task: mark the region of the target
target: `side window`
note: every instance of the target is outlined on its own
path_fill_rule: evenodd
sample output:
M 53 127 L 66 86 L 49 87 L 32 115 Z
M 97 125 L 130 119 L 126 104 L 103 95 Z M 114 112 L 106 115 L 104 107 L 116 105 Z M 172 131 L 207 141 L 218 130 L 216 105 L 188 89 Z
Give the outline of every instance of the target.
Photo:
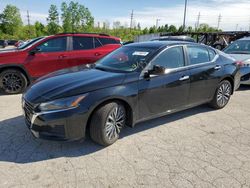
M 216 54 L 217 53 L 213 50 L 209 48 L 208 49 L 209 54 L 210 58 L 210 62 L 211 61 L 215 58 Z
M 86 50 L 93 49 L 94 47 L 93 41 L 93 37 L 73 37 L 73 50 Z
M 114 39 L 110 38 L 102 38 L 100 37 L 99 39 L 102 44 L 102 45 L 113 44 L 119 44 L 119 42 Z
M 99 40 L 98 38 L 94 38 L 94 47 L 97 48 L 102 46 L 102 45 Z
M 184 57 L 183 48 L 181 47 L 173 47 L 171 48 L 166 50 L 157 57 L 153 62 L 151 66 L 155 65 L 159 65 L 165 68 L 170 68 L 168 69 L 182 67 L 185 65 L 184 61 Z
M 190 65 L 192 65 L 208 62 L 210 61 L 209 55 L 207 49 L 205 47 L 193 46 L 187 46 L 187 52 L 189 57 Z
M 50 39 L 43 43 L 36 48 L 39 48 L 40 50 L 40 52 L 59 52 L 66 51 L 67 47 L 66 48 L 67 44 L 67 37 L 62 37 L 58 38 Z

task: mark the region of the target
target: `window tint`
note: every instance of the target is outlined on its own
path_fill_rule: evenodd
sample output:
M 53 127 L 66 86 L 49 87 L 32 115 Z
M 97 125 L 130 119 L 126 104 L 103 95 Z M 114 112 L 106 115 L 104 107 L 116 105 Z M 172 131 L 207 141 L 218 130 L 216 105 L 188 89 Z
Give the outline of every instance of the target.
M 208 49 L 209 54 L 210 58 L 210 62 L 211 61 L 215 58 L 216 54 L 215 51 L 209 48 Z
M 166 68 L 174 68 L 183 67 L 184 65 L 184 59 L 183 48 L 181 47 L 173 47 L 169 49 L 168 49 L 159 55 L 153 62 L 152 66 L 155 65 L 159 65 Z
M 94 48 L 93 41 L 93 37 L 73 37 L 73 50 L 87 50 L 92 49 Z
M 94 38 L 94 47 L 97 48 L 102 46 L 102 45 L 98 39 L 96 38 Z
M 99 38 L 99 39 L 102 44 L 102 45 L 113 44 L 119 44 L 119 41 L 114 40 L 116 39 L 108 38 Z
M 39 48 L 41 52 L 57 52 L 66 51 L 67 38 L 65 37 L 59 37 L 61 38 L 56 38 L 48 40 L 37 47 L 38 48 Z
M 187 46 L 187 50 L 190 62 L 191 66 L 192 65 L 208 62 L 210 61 L 209 59 L 209 55 L 207 49 L 205 47 L 191 46 Z

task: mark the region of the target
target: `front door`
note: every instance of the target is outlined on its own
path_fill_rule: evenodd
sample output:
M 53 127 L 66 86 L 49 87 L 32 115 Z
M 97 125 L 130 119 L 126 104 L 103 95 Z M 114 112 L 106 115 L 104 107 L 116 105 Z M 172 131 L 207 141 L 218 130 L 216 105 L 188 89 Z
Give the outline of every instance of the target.
M 139 82 L 139 119 L 147 119 L 175 111 L 179 109 L 184 108 L 187 104 L 188 97 L 190 84 L 189 81 L 189 71 L 185 69 L 185 60 L 182 46 L 175 46 L 167 49 L 162 52 L 151 62 L 147 68 L 150 70 L 155 65 L 161 66 L 166 68 L 165 74 L 159 75 L 151 75 L 151 79 L 146 79 L 142 77 Z
M 29 54 L 24 62 L 31 65 L 27 66 L 29 67 L 29 72 L 31 72 L 34 77 L 40 77 L 49 73 L 65 68 L 67 68 L 68 64 L 67 53 L 67 37 L 59 37 L 57 38 L 49 39 L 40 45 L 35 47 L 38 51 L 34 54 Z

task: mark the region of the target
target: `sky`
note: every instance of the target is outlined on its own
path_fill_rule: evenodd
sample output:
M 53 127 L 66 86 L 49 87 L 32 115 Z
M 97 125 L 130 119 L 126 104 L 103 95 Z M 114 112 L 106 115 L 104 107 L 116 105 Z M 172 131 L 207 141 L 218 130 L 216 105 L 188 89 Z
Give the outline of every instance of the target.
M 143 28 L 156 25 L 156 20 L 159 19 L 158 25 L 173 24 L 179 27 L 183 22 L 184 0 L 106 0 L 78 0 L 79 3 L 90 9 L 91 12 L 95 19 L 95 23 L 109 21 L 111 24 L 115 21 L 119 21 L 124 25 L 129 25 L 131 12 L 134 10 L 134 23 L 140 23 Z M 219 25 L 220 29 L 227 30 L 250 30 L 250 0 L 188 0 L 187 13 L 187 25 L 194 27 L 197 21 L 199 12 L 200 12 L 200 23 L 206 23 L 214 27 L 218 27 L 218 18 L 221 13 L 221 21 Z M 26 15 L 28 9 L 30 14 L 32 24 L 37 20 L 45 24 L 50 4 L 55 4 L 60 8 L 62 1 L 58 0 L 0 0 L 0 13 L 8 3 L 16 6 L 20 9 L 24 24 L 28 23 Z M 70 0 L 63 0 L 66 2 L 70 2 Z

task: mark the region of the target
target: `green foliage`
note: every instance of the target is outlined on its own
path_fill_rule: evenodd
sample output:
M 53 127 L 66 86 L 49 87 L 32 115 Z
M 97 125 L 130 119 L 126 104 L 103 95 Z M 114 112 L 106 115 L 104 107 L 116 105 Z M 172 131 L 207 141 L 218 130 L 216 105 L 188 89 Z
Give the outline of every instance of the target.
M 60 14 L 56 5 L 51 5 L 48 12 L 47 25 L 43 25 L 43 24 L 37 21 L 32 25 L 28 26 L 28 25 L 23 26 L 19 10 L 17 7 L 8 4 L 0 15 L 0 39 L 16 39 L 21 40 L 33 38 L 41 36 L 56 34 L 60 32 L 88 32 L 103 33 L 115 36 L 120 38 L 124 41 L 130 41 L 134 40 L 135 36 L 139 35 L 157 33 L 162 33 L 191 32 L 214 32 L 219 31 L 215 28 L 211 27 L 207 24 L 200 24 L 199 27 L 194 29 L 190 26 L 186 28 L 181 27 L 177 28 L 176 26 L 167 24 L 156 28 L 156 26 L 151 27 L 142 29 L 140 23 L 136 24 L 132 29 L 128 28 L 128 24 L 123 24 L 119 21 L 113 22 L 113 28 L 111 28 L 109 21 L 104 21 L 102 28 L 98 22 L 98 27 L 94 27 L 94 19 L 89 9 L 82 5 L 76 2 L 71 1 L 70 3 L 63 2 L 60 8 L 61 12 Z M 59 18 L 61 18 L 62 24 L 60 27 Z
M 77 32 L 90 31 L 92 27 L 93 29 L 94 19 L 89 10 L 84 6 L 76 2 L 71 1 L 68 6 L 66 2 L 63 2 L 61 8 L 62 14 L 61 16 L 63 24 L 62 26 L 64 32 Z
M 47 28 L 49 36 L 50 35 L 58 33 L 60 30 L 59 19 L 59 15 L 56 5 L 51 5 L 49 11 L 49 15 L 47 19 L 48 23 Z
M 14 36 L 18 34 L 23 24 L 22 21 L 19 9 L 16 7 L 11 5 L 7 5 L 3 11 L 2 15 L 1 13 L 0 16 L 0 21 L 1 25 L 0 26 L 3 33 Z

